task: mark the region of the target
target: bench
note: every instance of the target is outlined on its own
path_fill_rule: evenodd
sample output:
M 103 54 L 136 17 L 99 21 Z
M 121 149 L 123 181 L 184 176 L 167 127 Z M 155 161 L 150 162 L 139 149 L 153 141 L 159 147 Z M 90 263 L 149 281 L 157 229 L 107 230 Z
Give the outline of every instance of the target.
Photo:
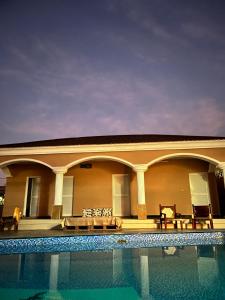
M 111 228 L 117 229 L 121 227 L 121 219 L 117 217 L 69 217 L 64 218 L 64 219 L 62 223 L 62 228 L 65 228 L 70 229 L 68 228 L 83 229 L 85 226 L 88 230 L 92 230 L 100 227 L 104 229 Z
M 112 214 L 112 208 L 84 208 L 82 211 L 82 217 L 68 217 L 64 218 L 62 225 L 62 227 L 80 229 L 85 227 L 89 230 L 99 228 L 99 227 L 104 229 L 111 228 L 120 228 L 121 226 L 121 219 L 117 217 L 113 217 Z

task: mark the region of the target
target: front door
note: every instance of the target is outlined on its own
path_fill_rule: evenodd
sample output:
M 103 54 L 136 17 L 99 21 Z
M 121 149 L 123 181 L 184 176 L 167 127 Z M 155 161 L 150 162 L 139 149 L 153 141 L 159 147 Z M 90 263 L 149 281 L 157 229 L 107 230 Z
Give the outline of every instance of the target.
M 38 212 L 38 208 L 40 195 L 40 177 L 31 177 L 27 179 L 27 195 L 26 199 L 25 214 L 26 217 L 37 217 Z

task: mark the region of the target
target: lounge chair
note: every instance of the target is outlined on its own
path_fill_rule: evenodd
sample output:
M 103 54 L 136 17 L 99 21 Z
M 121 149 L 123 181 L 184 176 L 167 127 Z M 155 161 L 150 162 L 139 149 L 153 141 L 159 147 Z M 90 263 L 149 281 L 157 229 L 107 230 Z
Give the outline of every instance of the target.
M 214 229 L 213 228 L 212 210 L 211 204 L 207 205 L 203 205 L 199 206 L 192 205 L 193 209 L 192 220 L 192 228 L 195 229 L 196 229 L 197 224 L 200 224 L 202 229 L 205 224 L 209 227 L 208 228 Z
M 176 206 L 175 204 L 170 206 L 164 205 L 166 206 L 159 205 L 160 211 L 160 229 L 163 229 L 163 223 L 166 230 L 167 228 L 167 224 L 173 224 L 174 228 L 177 228 L 176 211 Z
M 1 218 L 0 221 L 0 230 L 2 231 L 5 229 L 3 228 L 8 228 L 8 230 L 12 229 L 13 226 L 15 231 L 19 230 L 18 229 L 19 219 L 20 221 L 21 216 L 21 212 L 19 207 L 15 207 L 14 211 L 12 216 L 6 216 Z

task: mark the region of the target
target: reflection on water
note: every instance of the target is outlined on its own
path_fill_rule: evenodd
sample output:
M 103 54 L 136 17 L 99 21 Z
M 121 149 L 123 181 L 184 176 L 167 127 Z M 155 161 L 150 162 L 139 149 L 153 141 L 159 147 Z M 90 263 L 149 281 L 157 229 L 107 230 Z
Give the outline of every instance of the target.
M 0 255 L 0 299 L 86 299 L 124 299 L 124 297 L 135 300 L 140 299 L 225 299 L 225 246 L 197 246 L 130 249 L 118 249 L 109 251 L 58 253 Z

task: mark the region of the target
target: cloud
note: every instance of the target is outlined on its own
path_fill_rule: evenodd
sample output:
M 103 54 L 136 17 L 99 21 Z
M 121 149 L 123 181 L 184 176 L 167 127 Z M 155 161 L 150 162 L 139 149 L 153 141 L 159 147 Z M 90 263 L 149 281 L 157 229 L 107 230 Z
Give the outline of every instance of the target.
M 172 101 L 165 83 L 150 82 L 145 79 L 134 78 L 131 73 L 105 75 L 94 71 L 77 78 L 77 86 L 70 86 L 69 94 L 66 93 L 62 83 L 61 86 L 56 77 L 55 87 L 59 91 L 53 95 L 59 94 L 59 98 L 49 103 L 44 100 L 40 100 L 27 106 L 27 118 L 14 125 L 8 124 L 9 128 L 20 136 L 25 135 L 30 139 L 51 138 L 91 135 L 149 133 L 204 135 L 220 135 L 220 130 L 225 126 L 225 110 L 217 103 L 216 99 L 208 98 L 204 98 L 186 99 L 186 102 L 175 99 Z M 48 90 L 47 97 L 51 98 L 52 91 Z M 65 99 L 61 104 L 60 99 Z
M 133 1 L 126 0 L 122 1 L 114 0 L 108 4 L 109 10 L 115 14 L 121 14 L 130 21 L 130 26 L 132 29 L 132 35 L 127 34 L 127 32 L 122 30 L 114 37 L 114 41 L 118 40 L 120 44 L 127 48 L 127 51 L 132 52 L 134 56 L 149 65 L 160 64 L 171 64 L 188 63 L 196 66 L 201 65 L 209 65 L 209 68 L 216 68 L 223 72 L 219 67 L 222 60 L 224 64 L 224 53 L 225 39 L 224 24 L 221 24 L 220 15 L 215 13 L 219 6 L 207 3 L 203 7 L 201 3 L 196 2 L 193 6 L 189 1 L 182 3 L 178 1 Z M 221 11 L 224 6 L 221 5 Z M 210 60 L 210 64 L 206 63 Z
M 181 26 L 183 33 L 187 36 L 196 39 L 200 39 L 205 42 L 207 41 L 209 42 L 213 42 L 217 44 L 223 44 L 224 46 L 224 31 L 223 33 L 218 29 L 216 27 L 210 20 L 201 20 L 201 22 L 198 20 L 191 20 L 191 21 L 183 23 Z
M 34 50 L 31 54 L 28 50 L 20 48 L 11 51 L 12 58 L 17 61 L 17 64 L 9 65 L 0 71 L 0 77 L 14 80 L 15 78 L 20 80 L 28 91 L 30 96 L 22 107 L 24 113 L 19 119 L 17 106 L 11 108 L 10 112 L 12 119 L 6 118 L 1 129 L 6 142 L 13 142 L 23 140 L 37 140 L 51 138 L 92 135 L 140 133 L 185 134 L 196 135 L 220 135 L 225 125 L 225 107 L 219 103 L 216 97 L 208 96 L 205 90 L 203 95 L 196 95 L 192 98 L 182 90 L 184 85 L 182 80 L 163 77 L 159 78 L 154 72 L 149 76 L 135 72 L 128 68 L 103 69 L 99 67 L 97 63 L 85 55 L 73 53 L 69 50 L 59 46 L 53 42 L 36 38 L 32 41 Z M 182 99 L 176 95 L 175 90 L 184 95 Z
M 170 105 L 170 102 L 165 102 L 163 106 L 159 105 L 152 113 L 148 114 L 146 112 L 142 113 L 143 123 L 142 128 L 148 127 L 157 128 L 159 133 L 163 133 L 174 134 L 174 133 L 188 135 L 210 135 L 215 136 L 220 135 L 220 130 L 224 127 L 225 109 L 221 110 L 221 108 L 214 99 L 197 99 L 193 100 L 190 100 L 185 103 L 176 103 L 176 108 Z
M 168 4 L 164 1 L 151 1 L 151 3 L 148 1 L 138 1 L 126 0 L 122 1 L 110 1 L 109 10 L 115 13 L 121 12 L 122 14 L 142 30 L 142 36 L 143 34 L 143 29 L 147 33 L 146 37 L 152 41 L 153 38 L 155 43 L 157 39 L 162 42 L 176 42 L 176 44 L 187 44 L 187 41 L 183 38 L 182 34 L 169 23 L 164 21 L 168 19 Z M 173 15 L 174 11 L 170 9 L 170 14 Z

